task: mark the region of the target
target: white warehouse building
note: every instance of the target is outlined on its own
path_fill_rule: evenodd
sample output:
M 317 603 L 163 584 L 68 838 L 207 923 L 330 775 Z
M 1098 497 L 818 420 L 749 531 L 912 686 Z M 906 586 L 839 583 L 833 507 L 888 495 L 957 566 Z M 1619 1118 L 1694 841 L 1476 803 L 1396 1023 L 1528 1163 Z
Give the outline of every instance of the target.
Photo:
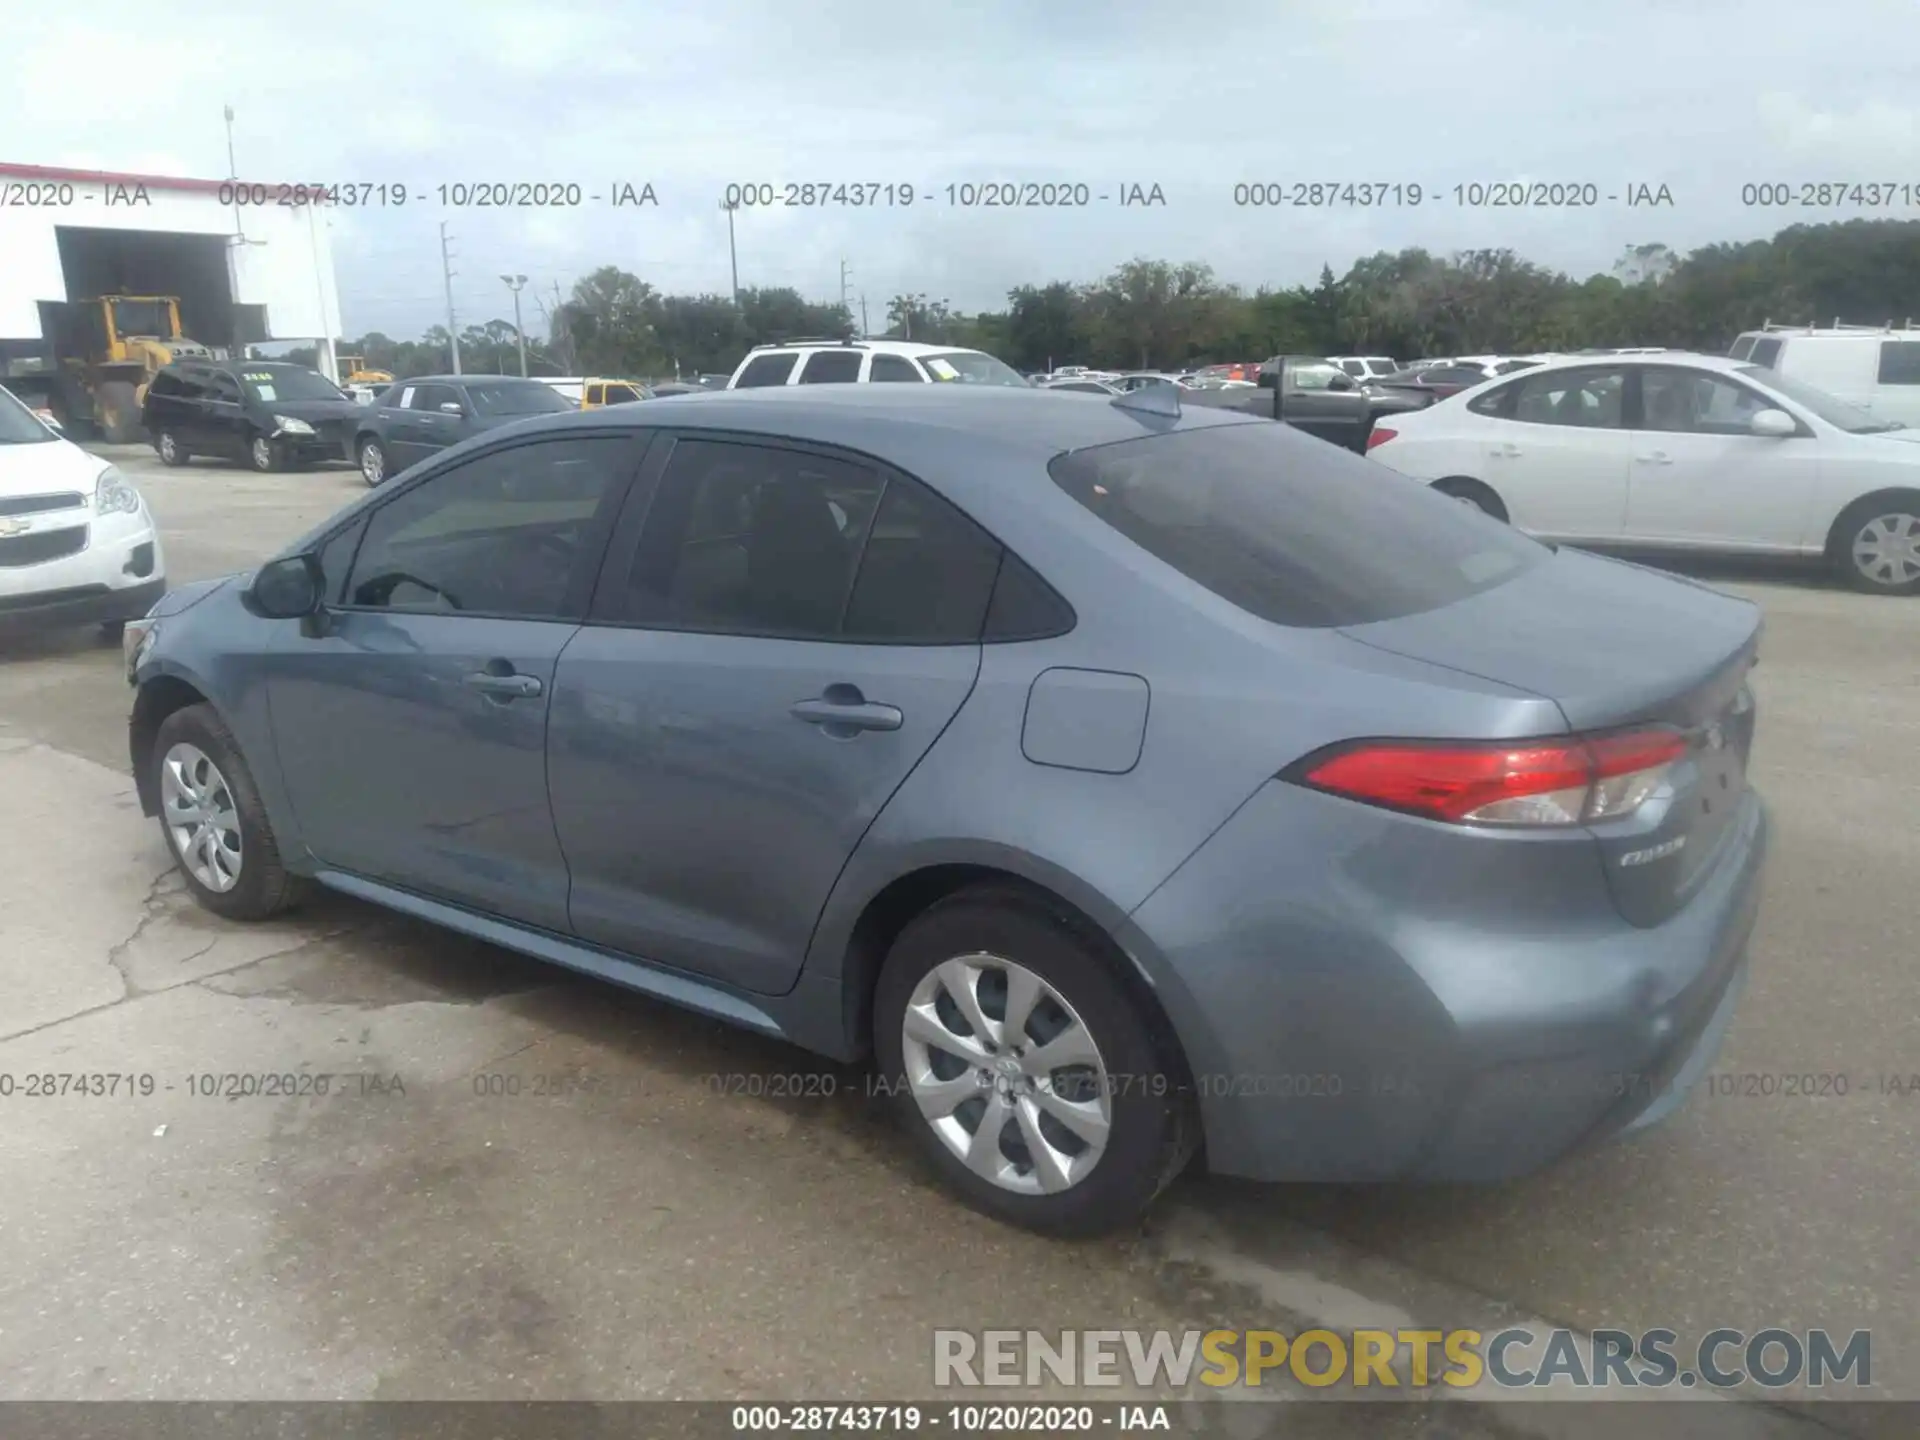
M 221 353 L 243 356 L 245 345 L 289 341 L 318 344 L 323 369 L 335 376 L 334 340 L 342 328 L 325 208 L 276 204 L 286 187 L 273 184 L 234 185 L 224 181 L 0 163 L 0 375 L 19 375 L 39 365 L 53 366 L 84 343 L 65 320 L 84 301 L 112 295 L 177 297 L 184 335 Z

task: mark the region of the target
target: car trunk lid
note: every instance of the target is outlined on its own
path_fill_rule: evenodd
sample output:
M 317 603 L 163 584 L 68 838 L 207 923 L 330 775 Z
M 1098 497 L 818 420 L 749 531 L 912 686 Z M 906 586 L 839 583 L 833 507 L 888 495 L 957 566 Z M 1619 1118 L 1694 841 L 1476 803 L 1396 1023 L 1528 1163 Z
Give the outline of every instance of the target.
M 1744 795 L 1756 715 L 1746 677 L 1755 660 L 1763 623 L 1759 607 L 1688 580 L 1563 548 L 1551 560 L 1500 586 L 1439 610 L 1342 630 L 1343 635 L 1370 646 L 1523 689 L 1554 701 L 1575 732 L 1590 734 L 1650 725 L 1678 730 L 1687 748 L 1669 771 L 1667 786 L 1632 815 L 1592 826 L 1618 907 L 1635 925 L 1654 925 L 1681 907 L 1708 870 Z

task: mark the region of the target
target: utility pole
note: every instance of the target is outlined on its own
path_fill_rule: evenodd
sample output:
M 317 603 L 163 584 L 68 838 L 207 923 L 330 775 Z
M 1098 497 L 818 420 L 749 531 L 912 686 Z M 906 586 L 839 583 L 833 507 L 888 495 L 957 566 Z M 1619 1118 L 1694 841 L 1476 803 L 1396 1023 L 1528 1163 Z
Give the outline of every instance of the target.
M 513 294 L 514 314 L 514 322 L 518 344 L 521 377 L 526 377 L 528 373 L 527 354 L 525 337 L 521 322 L 520 292 L 527 282 L 529 278 L 522 274 L 500 277 Z
M 871 334 L 868 325 L 868 315 L 866 298 L 863 292 L 859 298 L 861 321 L 861 329 L 862 339 L 867 337 Z
M 719 206 L 727 215 L 732 288 L 731 292 L 736 308 L 739 304 L 739 289 L 736 245 L 735 240 L 734 213 L 738 206 L 737 202 L 731 204 L 723 200 Z
M 451 268 L 451 254 L 446 221 L 441 221 L 440 229 L 448 331 L 450 341 L 452 372 L 456 375 L 462 374 L 451 282 L 454 273 Z
M 851 318 L 851 307 L 849 303 L 849 268 L 846 259 L 842 258 L 840 262 L 840 308 Z

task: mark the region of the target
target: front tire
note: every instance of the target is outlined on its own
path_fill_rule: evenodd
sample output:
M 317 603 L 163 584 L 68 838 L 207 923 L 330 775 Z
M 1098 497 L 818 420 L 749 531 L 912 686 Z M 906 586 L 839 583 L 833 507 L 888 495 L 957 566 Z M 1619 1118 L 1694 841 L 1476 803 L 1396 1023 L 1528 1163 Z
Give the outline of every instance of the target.
M 386 478 L 388 471 L 388 462 L 382 443 L 375 437 L 370 436 L 361 441 L 358 459 L 362 476 L 369 488 L 378 487 Z
M 176 468 L 186 466 L 190 459 L 190 453 L 185 445 L 180 442 L 176 434 L 169 430 L 163 430 L 157 438 L 156 449 L 159 458 L 164 465 Z
M 1906 596 L 1920 594 L 1920 493 L 1898 492 L 1865 497 L 1848 508 L 1835 524 L 1828 549 L 1829 561 L 1840 578 L 1856 590 L 1879 595 Z
M 285 457 L 279 446 L 267 436 L 255 433 L 249 440 L 247 456 L 249 465 L 255 472 L 268 473 L 285 468 Z
M 285 868 L 260 795 L 236 741 L 211 706 L 203 703 L 176 710 L 161 724 L 148 758 L 160 804 L 159 822 L 169 850 L 195 899 L 205 908 L 226 918 L 247 921 L 265 920 L 287 908 L 298 896 L 299 882 Z
M 1053 1235 L 1089 1237 L 1135 1222 L 1195 1153 L 1198 1130 L 1177 1062 L 1099 940 L 1042 900 L 1019 889 L 961 891 L 912 920 L 894 943 L 880 974 L 874 1004 L 875 1057 L 899 1118 L 926 1161 L 966 1202 L 1002 1221 Z

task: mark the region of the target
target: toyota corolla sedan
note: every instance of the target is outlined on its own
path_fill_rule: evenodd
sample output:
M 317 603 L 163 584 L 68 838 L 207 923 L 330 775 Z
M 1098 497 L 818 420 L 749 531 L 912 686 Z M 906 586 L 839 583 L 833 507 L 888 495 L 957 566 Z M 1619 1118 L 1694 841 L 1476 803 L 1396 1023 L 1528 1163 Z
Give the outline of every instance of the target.
M 263 920 L 319 884 L 846 1061 L 870 1057 L 915 1146 L 962 1197 L 1005 1220 L 1059 1234 L 1126 1224 L 1199 1154 L 1214 1172 L 1272 1181 L 1511 1178 L 1664 1117 L 1713 1059 L 1742 987 L 1766 844 L 1765 810 L 1747 780 L 1759 611 L 1702 586 L 1545 543 L 1281 424 L 1180 403 L 1162 386 L 1108 402 L 1023 388 L 819 385 L 678 398 L 521 422 L 454 447 L 369 493 L 255 572 L 177 589 L 127 635 L 132 771 L 196 899 L 231 920 Z

